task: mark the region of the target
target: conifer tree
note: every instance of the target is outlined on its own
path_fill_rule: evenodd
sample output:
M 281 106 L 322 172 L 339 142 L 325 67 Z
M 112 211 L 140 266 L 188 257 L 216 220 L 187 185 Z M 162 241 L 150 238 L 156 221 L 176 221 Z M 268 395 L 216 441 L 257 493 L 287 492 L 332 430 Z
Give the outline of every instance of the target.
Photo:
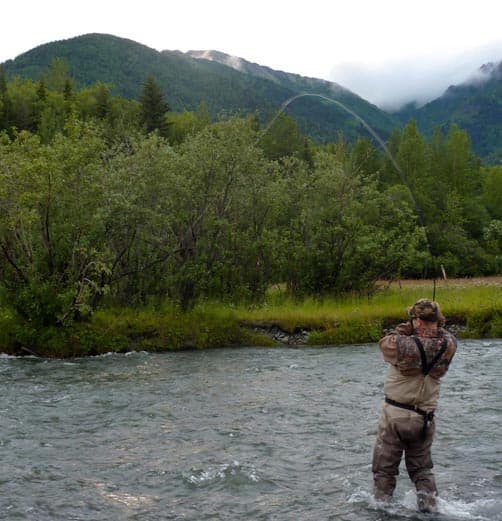
M 47 100 L 48 94 L 44 79 L 42 77 L 37 84 L 36 97 L 33 104 L 33 117 L 35 126 L 37 131 L 40 131 L 42 118 L 42 113 Z
M 108 87 L 104 84 L 100 83 L 97 85 L 96 98 L 96 114 L 100 119 L 104 119 L 108 116 L 111 111 L 111 98 L 110 93 Z
M 154 77 L 149 75 L 143 86 L 143 89 L 140 97 L 141 111 L 141 122 L 149 134 L 157 129 L 159 133 L 162 137 L 167 135 L 167 123 L 165 115 L 170 109 L 168 104 L 165 100 L 161 90 Z
M 11 100 L 8 93 L 6 76 L 4 68 L 1 64 L 0 67 L 0 130 L 7 129 L 10 127 L 12 118 L 12 105 Z
M 63 96 L 65 101 L 71 101 L 73 98 L 73 87 L 72 83 L 70 79 L 67 79 L 64 84 L 63 91 Z

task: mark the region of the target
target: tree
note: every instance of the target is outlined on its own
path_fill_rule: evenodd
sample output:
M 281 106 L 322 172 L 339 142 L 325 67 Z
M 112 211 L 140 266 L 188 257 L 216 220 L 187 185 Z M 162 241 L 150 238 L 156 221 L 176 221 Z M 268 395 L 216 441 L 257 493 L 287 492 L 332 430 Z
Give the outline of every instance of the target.
M 47 89 L 45 85 L 45 82 L 42 77 L 37 83 L 36 92 L 36 98 L 34 102 L 34 119 L 37 133 L 40 130 L 42 117 L 42 113 L 44 109 L 48 97 L 48 93 Z
M 175 113 L 169 113 L 167 117 L 168 123 L 168 139 L 173 144 L 180 144 L 188 137 L 202 130 L 211 123 L 209 114 L 204 104 L 195 112 L 190 112 L 186 111 Z
M 149 76 L 144 83 L 142 92 L 140 97 L 141 111 L 141 122 L 144 126 L 146 131 L 149 133 L 157 130 L 161 136 L 167 136 L 168 131 L 168 127 L 165 115 L 169 110 L 169 105 L 165 100 L 161 90 L 153 76 Z
M 485 229 L 484 236 L 488 250 L 489 251 L 494 253 L 498 259 L 498 269 L 502 268 L 502 220 L 493 219 Z
M 235 119 L 205 127 L 201 132 L 187 138 L 180 148 L 175 166 L 176 182 L 171 184 L 171 228 L 176 242 L 175 253 L 170 260 L 173 292 L 184 307 L 191 305 L 199 297 L 204 295 L 222 298 L 233 296 L 258 298 L 263 295 L 270 280 L 273 251 L 265 237 L 273 225 L 275 202 L 275 191 L 270 189 L 275 176 L 267 169 L 268 163 L 256 146 L 256 136 L 249 121 Z
M 447 176 L 449 187 L 454 190 L 463 197 L 477 196 L 481 193 L 482 183 L 481 177 L 479 172 L 480 168 L 480 162 L 474 155 L 472 151 L 470 139 L 467 133 L 459 128 L 457 125 L 453 124 L 449 129 L 445 145 L 445 175 Z
M 488 167 L 483 169 L 483 195 L 482 195 L 485 207 L 486 207 L 492 218 L 502 220 L 502 166 L 495 167 Z
M 402 136 L 400 129 L 394 128 L 387 142 L 387 148 L 389 151 L 390 157 L 387 153 L 383 155 L 381 170 L 378 177 L 379 185 L 384 188 L 396 184 L 402 184 L 402 180 L 392 160 L 397 158 Z
M 463 208 L 464 226 L 469 236 L 477 240 L 482 240 L 484 227 L 489 223 L 489 216 L 482 202 L 483 181 L 480 169 L 480 162 L 473 154 L 469 137 L 465 131 L 459 129 L 456 125 L 452 125 L 448 133 L 446 144 L 446 170 L 449 180 L 449 189 L 459 194 Z
M 8 90 L 7 81 L 4 67 L 0 63 L 0 130 L 10 130 L 12 123 L 12 104 Z
M 410 185 L 413 191 L 417 192 L 419 186 L 423 188 L 427 184 L 426 151 L 426 145 L 418 129 L 414 120 L 410 120 L 403 131 L 396 157 L 397 162 L 403 171 L 407 181 Z
M 133 143 L 133 150 L 128 153 L 120 153 L 111 159 L 106 177 L 110 182 L 106 223 L 109 251 L 112 257 L 109 286 L 121 300 L 129 303 L 169 297 L 184 308 L 191 307 L 199 298 L 240 299 L 260 299 L 276 273 L 275 258 L 276 217 L 281 211 L 281 196 L 277 186 L 277 178 L 269 163 L 255 146 L 256 135 L 247 120 L 233 119 L 207 126 L 198 133 L 188 135 L 180 146 L 172 148 L 157 134 L 151 134 Z
M 48 89 L 61 93 L 72 89 L 72 83 L 73 83 L 68 62 L 61 58 L 55 58 L 51 63 L 50 68 L 41 76 L 45 84 Z
M 299 131 L 297 122 L 292 117 L 282 112 L 275 120 L 272 125 L 266 129 L 265 133 L 259 139 L 259 143 L 268 158 L 273 160 L 277 160 L 287 156 L 296 155 L 301 156 L 305 154 L 305 140 Z
M 105 291 L 101 283 L 102 272 L 107 270 L 103 231 L 101 227 L 101 212 L 107 192 L 100 169 L 103 147 L 103 143 L 94 127 L 73 120 L 68 123 L 66 136 L 60 134 L 51 145 L 42 144 L 39 138 L 22 131 L 14 141 L 1 144 L 0 149 L 1 179 L 0 188 L 0 269 L 2 285 L 8 294 L 10 303 L 25 320 L 34 327 L 53 326 L 81 317 L 90 311 L 89 305 L 95 293 Z
M 291 203 L 295 205 L 289 225 L 289 237 L 293 244 L 293 257 L 295 270 L 290 269 L 288 282 L 291 289 L 301 294 L 339 293 L 349 291 L 369 291 L 378 278 L 392 278 L 398 276 L 416 247 L 419 236 L 411 208 L 402 197 L 396 201 L 394 192 L 383 194 L 378 192 L 375 176 L 363 174 L 353 169 L 350 159 L 342 143 L 335 154 L 319 152 L 315 155 L 315 170 L 304 178 L 302 193 L 292 198 Z M 299 183 L 297 179 L 291 185 L 293 190 L 297 191 Z
M 350 158 L 353 170 L 363 175 L 380 177 L 380 173 L 382 168 L 382 162 L 379 153 L 369 140 L 365 138 L 359 138 L 352 147 L 350 153 Z
M 96 96 L 96 114 L 99 119 L 106 119 L 110 115 L 111 111 L 111 98 L 109 88 L 104 84 L 100 83 L 97 85 Z

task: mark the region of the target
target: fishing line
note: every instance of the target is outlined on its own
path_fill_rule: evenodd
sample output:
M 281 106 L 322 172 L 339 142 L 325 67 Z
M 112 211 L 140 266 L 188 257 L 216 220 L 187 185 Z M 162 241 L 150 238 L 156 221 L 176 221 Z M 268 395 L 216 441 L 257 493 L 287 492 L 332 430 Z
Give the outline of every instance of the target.
M 385 143 L 372 127 L 360 116 L 355 112 L 339 101 L 321 94 L 315 93 L 302 93 L 293 96 L 286 100 L 281 106 L 278 111 L 258 138 L 255 144 L 258 144 L 271 128 L 277 119 L 286 109 L 289 105 L 298 99 L 305 97 L 315 97 L 334 104 L 340 107 L 362 124 L 365 128 L 378 143 L 387 155 L 409 193 L 414 206 L 414 209 L 420 224 L 424 230 L 427 249 L 432 261 L 433 281 L 433 300 L 435 300 L 436 288 L 435 260 L 430 243 L 427 228 L 423 216 L 423 212 L 416 199 L 406 176 L 393 156 Z

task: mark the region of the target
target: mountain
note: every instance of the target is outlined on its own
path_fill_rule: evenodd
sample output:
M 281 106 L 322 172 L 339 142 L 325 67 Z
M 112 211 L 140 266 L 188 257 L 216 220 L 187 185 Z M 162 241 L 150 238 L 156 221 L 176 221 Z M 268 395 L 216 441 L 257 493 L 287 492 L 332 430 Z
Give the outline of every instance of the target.
M 403 124 L 411 118 L 415 119 L 421 132 L 430 135 L 435 127 L 447 128 L 454 124 L 467 131 L 471 138 L 473 149 L 486 163 L 497 164 L 502 164 L 502 61 L 497 64 L 490 63 L 483 65 L 468 81 L 456 86 L 450 86 L 443 95 L 420 108 L 409 106 L 394 114 Z
M 208 60 L 222 64 L 249 75 L 269 80 L 277 84 L 298 92 L 313 92 L 325 95 L 338 96 L 337 99 L 343 98 L 348 102 L 353 101 L 356 95 L 349 90 L 336 83 L 318 79 L 300 76 L 300 75 L 278 71 L 265 66 L 250 62 L 242 58 L 229 55 L 218 51 L 210 50 L 203 51 L 188 51 L 187 55 L 197 59 Z
M 319 143 L 337 140 L 340 132 L 351 142 L 359 136 L 370 137 L 366 128 L 350 111 L 365 121 L 382 139 L 386 139 L 394 128 L 406 124 L 410 118 L 415 119 L 421 132 L 429 137 L 436 126 L 446 129 L 454 123 L 469 133 L 474 151 L 487 163 L 502 164 L 502 63 L 483 65 L 469 81 L 448 88 L 443 95 L 420 108 L 410 105 L 393 114 L 387 113 L 336 83 L 276 70 L 216 51 L 157 51 L 134 41 L 104 34 L 89 34 L 69 39 L 48 43 L 35 48 L 3 64 L 8 77 L 18 76 L 36 79 L 49 68 L 55 58 L 62 58 L 68 63 L 71 74 L 78 86 L 90 85 L 98 81 L 112 85 L 114 93 L 132 99 L 139 99 L 144 82 L 149 75 L 154 75 L 173 111 L 196 110 L 203 102 L 214 117 L 229 114 L 257 114 L 265 125 L 287 104 L 285 111 L 296 119 L 302 132 L 306 133 Z M 318 96 L 305 97 L 305 93 Z
M 48 43 L 35 48 L 3 64 L 8 77 L 19 76 L 36 80 L 48 69 L 55 58 L 62 58 L 68 63 L 71 74 L 78 86 L 90 85 L 98 81 L 111 84 L 114 93 L 132 99 L 138 99 L 144 82 L 149 75 L 153 75 L 173 111 L 196 110 L 203 102 L 214 117 L 224 114 L 257 114 L 265 122 L 269 121 L 287 101 L 291 101 L 286 111 L 297 120 L 301 130 L 320 143 L 337 139 L 341 130 L 347 139 L 353 140 L 360 136 L 370 137 L 363 124 L 336 103 L 342 104 L 362 118 L 384 139 L 398 125 L 397 121 L 390 115 L 339 85 L 326 81 L 277 71 L 214 51 L 193 51 L 186 53 L 165 50 L 160 52 L 134 41 L 104 34 L 88 34 L 70 39 Z M 336 101 L 331 102 L 319 97 L 301 97 L 291 102 L 292 97 L 307 93 L 314 93 Z

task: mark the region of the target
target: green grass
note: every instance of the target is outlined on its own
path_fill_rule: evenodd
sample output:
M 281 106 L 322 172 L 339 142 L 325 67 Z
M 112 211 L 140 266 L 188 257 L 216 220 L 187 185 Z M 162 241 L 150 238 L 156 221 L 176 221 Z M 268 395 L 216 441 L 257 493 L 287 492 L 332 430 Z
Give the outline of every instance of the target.
M 0 352 L 21 353 L 24 346 L 41 355 L 58 357 L 85 356 L 109 352 L 121 352 L 133 350 L 160 351 L 187 349 L 205 349 L 223 346 L 237 346 L 248 345 L 267 346 L 280 345 L 262 331 L 268 327 L 277 326 L 288 333 L 309 330 L 309 345 L 349 344 L 377 341 L 385 328 L 406 320 L 406 308 L 422 297 L 432 298 L 433 287 L 431 282 L 423 281 L 381 286 L 374 296 L 368 297 L 346 296 L 342 298 L 305 299 L 299 303 L 277 289 L 269 293 L 264 303 L 258 306 L 236 305 L 208 302 L 199 305 L 189 312 L 183 314 L 177 306 L 167 303 L 159 307 L 148 307 L 137 309 L 108 307 L 96 313 L 91 321 L 65 328 L 47 328 L 42 331 L 32 330 L 21 322 L 6 306 L 0 307 Z M 448 322 L 463 326 L 460 336 L 473 338 L 502 337 L 502 279 L 476 280 L 441 282 L 436 289 L 436 297 Z
M 347 296 L 342 298 L 307 299 L 301 302 L 296 302 L 281 295 L 271 295 L 265 304 L 256 308 L 237 308 L 236 312 L 242 320 L 259 321 L 278 320 L 287 331 L 303 325 L 316 326 L 336 326 L 338 322 L 356 319 L 405 318 L 406 308 L 422 297 L 432 298 L 433 288 L 431 281 L 404 284 L 400 288 L 396 283 L 390 287 L 381 286 L 374 296 L 368 297 Z M 482 283 L 476 284 L 466 281 L 465 285 L 460 282 L 438 284 L 435 297 L 445 315 L 460 316 L 479 310 L 502 309 L 502 283 Z

